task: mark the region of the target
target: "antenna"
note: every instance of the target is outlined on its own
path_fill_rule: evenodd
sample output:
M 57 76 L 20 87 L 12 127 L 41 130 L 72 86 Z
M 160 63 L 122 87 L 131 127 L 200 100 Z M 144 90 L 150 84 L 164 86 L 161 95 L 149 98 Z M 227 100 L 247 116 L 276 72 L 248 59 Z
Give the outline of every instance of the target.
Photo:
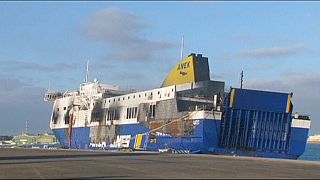
M 88 82 L 88 78 L 89 68 L 89 61 L 88 59 L 86 69 L 86 73 L 85 82 Z
M 242 90 L 243 86 L 243 71 L 242 69 L 240 76 L 241 76 L 240 83 L 240 87 Z
M 184 36 L 182 36 L 181 49 L 181 61 L 183 59 L 183 55 L 184 41 Z
M 26 134 L 28 134 L 28 120 L 26 120 L 25 133 Z

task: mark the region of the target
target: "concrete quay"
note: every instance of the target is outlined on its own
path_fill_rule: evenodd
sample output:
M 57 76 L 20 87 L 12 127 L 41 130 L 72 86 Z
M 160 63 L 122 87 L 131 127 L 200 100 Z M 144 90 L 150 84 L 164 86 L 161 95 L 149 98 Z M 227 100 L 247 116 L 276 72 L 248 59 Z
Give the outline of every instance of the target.
M 164 154 L 144 152 L 116 152 L 94 151 L 66 150 L 23 149 L 13 148 L 4 148 L 0 150 L 0 179 L 7 179 L 17 178 L 30 179 L 92 179 L 109 178 L 114 179 L 118 178 L 131 179 L 150 179 L 154 178 L 167 179 L 173 179 L 177 178 L 182 179 L 219 178 L 277 178 L 305 178 L 309 179 L 313 178 L 318 179 L 320 176 L 320 162 L 313 162 L 297 160 L 287 160 L 260 158 L 238 157 L 216 155 L 186 154 Z

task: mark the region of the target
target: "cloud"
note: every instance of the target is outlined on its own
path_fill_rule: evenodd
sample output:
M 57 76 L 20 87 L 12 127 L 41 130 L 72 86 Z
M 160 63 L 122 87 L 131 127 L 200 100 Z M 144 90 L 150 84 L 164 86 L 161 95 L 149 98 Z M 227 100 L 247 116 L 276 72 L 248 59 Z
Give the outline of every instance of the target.
M 0 69 L 13 70 L 24 70 L 39 71 L 44 72 L 51 71 L 49 72 L 57 71 L 66 70 L 74 68 L 74 65 L 63 63 L 59 63 L 51 65 L 44 65 L 33 63 L 18 61 L 0 61 Z
M 24 87 L 17 88 L 11 91 L 0 91 L 0 112 L 1 116 L 0 127 L 0 135 L 17 135 L 25 131 L 25 123 L 27 119 L 29 123 L 29 133 L 38 133 L 51 132 L 49 126 L 52 104 L 43 101 L 45 89 L 37 87 L 26 86 Z
M 244 83 L 245 88 L 251 88 L 255 89 L 275 91 L 286 92 L 293 92 L 294 107 L 294 111 L 301 113 L 309 114 L 312 116 L 312 120 L 311 133 L 320 133 L 320 121 L 317 120 L 320 118 L 320 112 L 318 108 L 319 106 L 320 98 L 319 94 L 320 90 L 320 73 L 308 73 L 302 74 L 290 74 L 284 75 L 275 80 L 276 79 L 264 79 L 254 80 L 248 81 Z
M 142 18 L 136 15 L 123 10 L 118 8 L 108 8 L 102 10 L 98 12 L 93 16 L 92 16 L 90 20 L 84 24 L 83 23 L 82 29 L 86 36 L 94 40 L 107 42 L 114 43 L 119 45 L 123 45 L 127 43 L 133 43 L 143 41 L 139 34 L 140 32 L 146 25 Z
M 294 74 L 287 74 L 275 80 L 276 79 L 264 79 L 254 80 L 248 81 L 248 85 L 251 87 L 257 88 L 270 89 L 270 88 L 278 90 L 283 90 L 287 91 L 291 89 L 296 89 L 306 93 L 313 93 L 320 92 L 320 74 L 316 73 L 306 73 L 304 74 L 298 73 Z
M 129 60 L 144 61 L 152 59 L 152 56 L 158 51 L 162 51 L 174 47 L 174 45 L 170 42 L 162 40 L 151 40 L 146 37 L 146 31 L 150 26 L 143 17 L 137 15 L 127 11 L 118 8 L 112 7 L 114 8 L 109 8 L 99 11 L 95 14 L 87 21 L 81 24 L 81 30 L 85 36 L 91 40 L 105 43 L 105 44 L 109 45 L 111 52 L 107 52 L 106 58 L 116 60 Z
M 232 39 L 241 43 L 252 43 L 257 44 L 268 43 L 266 44 L 273 43 L 297 43 L 297 38 L 287 35 L 272 35 L 264 34 L 254 35 L 250 33 L 241 32 L 239 33 L 238 33 L 231 35 Z
M 143 43 L 137 43 L 133 45 L 129 46 L 125 46 L 121 51 L 119 50 L 116 51 L 112 53 L 108 54 L 108 58 L 111 58 L 117 60 L 132 60 L 143 61 L 152 59 L 153 55 L 157 52 L 156 51 L 163 49 L 167 49 L 173 47 L 170 43 L 166 42 L 155 41 L 153 42 L 146 41 Z
M 243 51 L 237 54 L 238 57 L 243 58 L 258 58 L 275 57 L 286 56 L 298 53 L 305 49 L 306 48 L 302 45 L 297 45 L 299 46 L 289 47 L 276 47 L 260 49 L 249 51 Z
M 95 63 L 90 65 L 89 66 L 89 72 L 91 68 L 92 69 L 95 70 L 102 69 L 112 69 L 113 66 L 109 64 L 101 63 Z
M 0 127 L 0 135 L 16 135 L 24 132 L 25 128 L 25 121 L 28 120 L 29 122 L 29 132 L 34 133 L 38 133 L 51 132 L 49 128 L 49 124 L 51 112 L 51 108 L 52 104 L 48 103 L 43 100 L 45 89 L 43 88 L 32 86 L 27 83 L 17 79 L 13 78 L 9 78 L 1 77 L 0 80 L 1 85 L 0 92 L 0 112 L 1 116 Z M 5 84 L 5 86 L 2 85 Z
M 0 77 L 0 84 L 1 84 L 0 88 L 0 92 L 3 91 L 11 91 L 19 88 L 23 86 L 28 85 L 26 83 L 21 81 L 18 79 L 12 78 Z

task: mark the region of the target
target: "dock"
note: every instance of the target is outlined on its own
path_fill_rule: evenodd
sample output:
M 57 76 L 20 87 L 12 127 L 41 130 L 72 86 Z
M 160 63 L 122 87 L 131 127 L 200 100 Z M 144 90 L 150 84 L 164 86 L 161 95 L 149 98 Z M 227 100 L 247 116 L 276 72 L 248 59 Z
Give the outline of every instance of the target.
M 168 154 L 145 152 L 114 152 L 98 151 L 37 149 L 4 148 L 0 150 L 0 179 L 7 179 L 17 178 L 30 179 L 48 179 L 52 178 L 67 179 L 116 178 L 133 179 L 149 179 L 153 178 L 170 179 L 184 179 L 217 178 L 308 178 L 320 178 L 320 162 L 316 162 L 296 160 L 290 160 L 246 157 L 240 157 L 216 155 L 192 154 Z

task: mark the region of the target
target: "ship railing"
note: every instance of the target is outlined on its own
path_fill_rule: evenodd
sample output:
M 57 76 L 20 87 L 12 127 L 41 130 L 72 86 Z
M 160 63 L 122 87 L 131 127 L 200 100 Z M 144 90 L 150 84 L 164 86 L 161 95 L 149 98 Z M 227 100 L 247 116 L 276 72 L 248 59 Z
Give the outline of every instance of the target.
M 295 119 L 309 120 L 311 120 L 311 115 L 303 114 L 303 115 L 296 113 L 295 113 L 293 117 Z
M 187 109 L 190 111 L 199 111 L 203 110 L 208 111 L 212 111 L 214 109 L 213 105 L 198 105 L 194 106 L 191 106 Z
M 62 97 L 62 93 L 60 92 L 51 91 L 47 91 L 45 94 L 44 102 L 45 101 L 55 101 L 57 99 Z
M 63 97 L 77 96 L 79 95 L 79 91 L 75 90 L 69 91 L 71 90 L 67 90 L 67 91 L 63 93 Z

